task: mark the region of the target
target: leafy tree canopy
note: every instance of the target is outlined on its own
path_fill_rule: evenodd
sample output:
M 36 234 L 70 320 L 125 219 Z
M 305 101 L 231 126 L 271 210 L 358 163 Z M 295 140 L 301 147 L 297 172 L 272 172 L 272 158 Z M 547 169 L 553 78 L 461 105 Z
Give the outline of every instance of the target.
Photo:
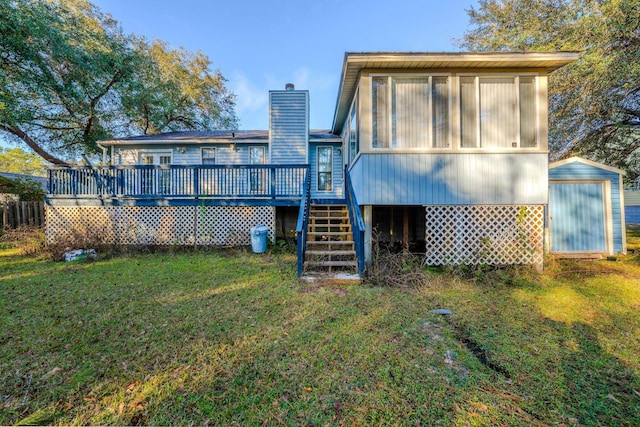
M 574 50 L 582 51 L 580 59 L 552 74 L 549 81 L 550 101 L 550 147 L 554 158 L 578 155 L 627 170 L 629 183 L 640 175 L 640 0 L 480 0 L 479 7 L 468 10 L 471 28 L 458 43 L 465 49 L 483 51 L 541 51 Z
M 34 154 L 28 153 L 19 148 L 14 148 L 10 149 L 0 147 L 0 172 L 6 172 L 20 174 L 40 176 L 46 176 L 45 163 L 42 158 Z
M 139 133 L 152 133 L 176 130 L 201 130 L 236 127 L 235 96 L 227 90 L 225 77 L 218 70 L 212 71 L 210 60 L 200 52 L 194 53 L 181 49 L 173 50 L 165 43 L 125 34 L 114 19 L 86 0 L 0 0 L 0 130 L 14 140 L 27 144 L 38 154 L 52 163 L 64 163 L 63 158 L 85 152 L 97 152 L 97 140 Z

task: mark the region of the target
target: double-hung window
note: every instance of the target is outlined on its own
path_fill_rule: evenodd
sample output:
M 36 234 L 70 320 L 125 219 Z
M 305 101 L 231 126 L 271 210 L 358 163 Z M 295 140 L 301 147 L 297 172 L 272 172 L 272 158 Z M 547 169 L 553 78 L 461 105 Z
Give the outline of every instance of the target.
M 385 76 L 372 78 L 372 136 L 373 148 L 416 149 L 445 148 L 449 147 L 449 107 L 450 101 L 449 76 L 439 76 L 399 77 Z
M 494 76 L 480 77 L 460 77 L 460 104 L 461 148 L 537 148 L 537 130 L 536 81 L 534 76 Z
M 212 148 L 202 148 L 201 154 L 202 162 L 203 165 L 211 165 L 216 164 L 216 148 L 214 147 Z

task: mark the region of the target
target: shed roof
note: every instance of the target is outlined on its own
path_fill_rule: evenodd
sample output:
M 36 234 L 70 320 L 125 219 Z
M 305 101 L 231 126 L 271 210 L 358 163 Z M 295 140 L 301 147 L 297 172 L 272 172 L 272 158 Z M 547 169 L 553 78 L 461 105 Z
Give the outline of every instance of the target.
M 626 172 L 620 169 L 579 157 L 572 157 L 566 159 L 560 160 L 549 164 L 549 169 L 552 169 L 564 166 L 565 165 L 577 162 L 601 169 L 605 170 L 622 175 L 626 175 Z
M 579 52 L 521 52 L 517 53 L 505 52 L 479 52 L 475 53 L 463 52 L 456 53 L 410 52 L 406 53 L 396 52 L 370 52 L 352 53 L 345 53 L 338 95 L 332 128 L 333 133 L 339 133 L 343 125 L 356 89 L 360 73 L 364 69 L 380 70 L 415 69 L 441 69 L 464 68 L 477 69 L 536 68 L 545 70 L 549 73 L 579 58 Z

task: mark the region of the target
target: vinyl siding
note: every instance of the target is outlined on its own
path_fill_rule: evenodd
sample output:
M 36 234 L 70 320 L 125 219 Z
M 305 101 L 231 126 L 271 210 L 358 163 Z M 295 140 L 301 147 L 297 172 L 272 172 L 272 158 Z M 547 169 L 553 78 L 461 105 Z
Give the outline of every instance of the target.
M 271 154 L 271 164 L 306 164 L 308 160 L 307 150 L 308 140 L 308 133 L 309 99 L 307 91 L 271 91 L 270 96 L 270 132 Z
M 311 198 L 343 198 L 343 160 L 342 153 L 338 153 L 338 148 L 342 147 L 340 144 L 318 143 L 311 143 L 309 146 L 309 150 L 311 173 Z M 333 150 L 332 161 L 333 161 L 332 174 L 332 191 L 317 191 L 317 146 L 332 146 Z
M 351 176 L 359 205 L 390 205 L 503 204 L 507 205 L 522 204 L 546 204 L 548 196 L 547 157 L 546 153 L 516 154 L 379 154 L 369 154 L 363 153 L 356 161 L 351 170 Z
M 186 150 L 185 153 L 180 153 L 174 146 L 158 145 L 147 145 L 143 147 L 125 147 L 117 149 L 114 161 L 113 163 L 117 165 L 126 165 L 139 164 L 139 156 L 141 152 L 171 152 L 172 156 L 172 164 L 177 165 L 197 165 L 201 164 L 201 148 L 216 148 L 216 164 L 221 165 L 230 165 L 249 164 L 249 146 L 260 146 L 265 147 L 265 160 L 268 161 L 268 144 L 255 144 L 238 144 L 236 150 L 232 150 L 228 144 L 215 144 L 191 146 L 185 146 Z
M 614 253 L 623 252 L 624 248 L 623 240 L 624 226 L 622 222 L 623 208 L 620 198 L 620 175 L 617 173 L 579 162 L 573 162 L 549 170 L 549 180 L 605 180 L 610 182 L 611 217 L 613 237 L 613 249 Z

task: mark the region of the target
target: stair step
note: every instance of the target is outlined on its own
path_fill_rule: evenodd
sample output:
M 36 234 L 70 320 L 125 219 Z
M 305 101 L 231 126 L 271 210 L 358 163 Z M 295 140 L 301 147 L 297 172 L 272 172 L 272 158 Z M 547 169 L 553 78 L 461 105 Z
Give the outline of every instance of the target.
M 317 220 L 324 221 L 345 221 L 349 220 L 349 216 L 315 216 L 311 215 L 308 220 L 314 220 L 319 221 Z
M 313 231 L 309 231 L 308 230 L 307 235 L 318 236 L 345 236 L 352 235 L 352 233 L 350 232 L 328 231 L 322 232 Z
M 307 246 L 312 245 L 353 245 L 355 241 L 349 240 L 335 240 L 331 241 L 323 240 L 307 240 Z
M 308 266 L 322 266 L 339 267 L 337 266 L 344 267 L 357 267 L 357 262 L 355 261 L 305 261 L 305 265 Z
M 352 228 L 350 224 L 309 224 L 309 228 L 308 226 L 309 231 L 313 231 L 312 229 L 316 228 L 337 229 L 349 229 L 344 231 L 348 231 Z
M 353 250 L 307 250 L 304 252 L 308 255 L 318 255 L 339 256 L 355 255 L 355 251 Z

